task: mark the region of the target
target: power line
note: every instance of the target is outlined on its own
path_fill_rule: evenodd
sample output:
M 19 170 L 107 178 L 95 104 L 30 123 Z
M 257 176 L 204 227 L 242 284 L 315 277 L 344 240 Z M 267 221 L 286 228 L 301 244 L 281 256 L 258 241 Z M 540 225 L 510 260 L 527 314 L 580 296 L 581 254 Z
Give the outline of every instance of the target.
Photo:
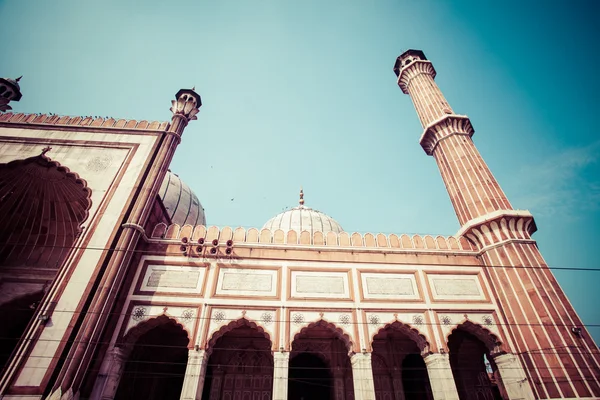
M 82 246 L 51 246 L 42 245 L 34 247 L 41 248 L 52 248 L 74 250 L 115 251 L 127 252 L 141 254 L 167 256 L 187 257 L 192 260 L 205 260 L 200 262 L 205 262 L 209 260 L 221 261 L 226 260 L 238 260 L 236 254 L 220 257 L 207 255 L 197 256 L 184 255 L 183 252 L 175 252 L 171 253 L 142 249 L 121 249 L 106 247 Z M 492 265 L 482 265 L 444 264 L 444 266 L 453 266 L 473 268 L 496 268 L 519 269 L 557 270 L 578 271 L 600 272 L 600 268 L 570 267 L 534 266 L 517 266 L 496 264 Z M 436 264 L 395 263 L 390 263 L 390 265 L 403 265 L 432 267 Z M 177 242 L 178 243 L 167 243 L 167 245 L 179 245 L 187 247 L 200 246 L 199 244 L 185 244 Z M 242 260 L 265 260 L 265 258 L 248 256 L 238 258 Z M 354 250 L 371 249 L 367 247 L 350 247 L 343 249 L 350 251 Z M 413 250 L 417 251 L 422 250 L 433 250 L 431 249 L 399 249 L 409 252 Z M 377 247 L 383 254 L 386 249 L 394 250 L 391 248 Z M 23 246 L 30 246 L 30 244 L 15 244 L 11 243 L 10 245 Z M 298 246 L 306 246 L 306 250 L 311 250 L 311 245 L 295 245 Z M 327 247 L 328 250 L 335 250 L 336 246 Z M 443 250 L 437 250 L 442 254 L 447 251 Z M 286 244 L 279 244 L 269 243 L 276 245 L 286 246 Z M 210 248 L 206 244 L 203 248 Z M 451 248 L 446 250 L 451 253 Z M 259 242 L 254 244 L 260 245 Z M 235 242 L 233 247 L 235 250 Z M 4 243 L 5 245 L 10 243 Z

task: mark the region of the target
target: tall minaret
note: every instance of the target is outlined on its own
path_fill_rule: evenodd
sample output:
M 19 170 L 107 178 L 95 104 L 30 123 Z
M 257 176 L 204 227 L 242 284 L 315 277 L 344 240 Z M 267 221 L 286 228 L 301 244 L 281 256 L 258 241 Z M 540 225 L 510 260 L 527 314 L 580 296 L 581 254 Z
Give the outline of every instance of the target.
M 455 114 L 434 81 L 436 72 L 431 62 L 427 60 L 423 52 L 416 50 L 408 50 L 397 59 L 394 70 L 398 77 L 398 84 L 404 93 L 410 95 L 422 124 L 425 130 L 421 138 L 420 144 L 428 155 L 432 155 L 436 160 L 456 213 L 461 224 L 494 211 L 512 209 L 511 205 L 471 140 L 474 130 L 468 117 Z
M 437 72 L 421 50 L 408 50 L 397 58 L 394 71 L 398 77 L 397 82 L 403 93 L 410 95 L 424 129 L 420 143 L 427 154 L 435 158 L 461 226 L 457 236 L 464 236 L 477 245 L 484 270 L 491 283 L 495 298 L 508 324 L 503 327 L 517 347 L 513 350 L 526 370 L 530 384 L 536 398 L 600 398 L 600 353 L 548 267 L 531 235 L 536 229 L 532 215 L 526 211 L 514 210 L 471 140 L 474 131 L 468 117 L 455 114 L 434 81 Z M 498 365 L 505 362 L 506 358 L 495 358 Z

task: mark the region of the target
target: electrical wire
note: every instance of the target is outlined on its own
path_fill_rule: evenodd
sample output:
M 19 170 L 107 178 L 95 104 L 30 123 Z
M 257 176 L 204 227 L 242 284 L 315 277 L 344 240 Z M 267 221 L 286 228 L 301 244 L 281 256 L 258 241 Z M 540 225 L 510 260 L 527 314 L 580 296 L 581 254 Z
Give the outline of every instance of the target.
M 82 246 L 47 246 L 44 245 L 35 247 L 44 247 L 73 250 L 83 250 L 127 252 L 131 253 L 151 255 L 170 256 L 187 257 L 191 259 L 205 260 L 200 262 L 206 262 L 206 260 L 214 260 L 218 261 L 229 260 L 238 260 L 234 254 L 228 256 L 218 257 L 214 255 L 192 256 L 186 256 L 181 252 L 175 252 L 169 253 L 143 249 L 121 249 L 106 247 Z M 444 264 L 444 266 L 452 266 L 472 268 L 496 268 L 519 269 L 560 270 L 577 271 L 600 272 L 600 268 L 570 267 L 536 266 L 518 266 L 494 264 L 495 265 L 483 265 Z M 173 242 L 166 245 L 179 245 L 189 247 L 202 246 L 198 244 L 186 244 Z M 265 260 L 260 257 L 247 256 L 239 259 L 246 260 Z M 394 263 L 390 265 L 406 265 L 415 266 L 415 263 Z M 368 247 L 344 248 L 350 251 L 354 249 L 358 250 L 367 248 Z M 433 267 L 437 265 L 423 264 L 418 264 L 418 266 Z M 383 253 L 387 252 L 384 250 L 392 248 L 377 247 Z M 428 250 L 429 249 L 400 249 L 408 251 L 415 250 Z M 25 246 L 29 244 L 12 244 L 10 245 Z M 212 247 L 205 243 L 204 248 Z M 305 250 L 311 250 L 308 244 Z M 446 250 L 438 250 L 443 254 Z M 283 248 L 287 244 L 281 244 Z M 336 249 L 332 245 L 330 249 Z M 447 252 L 452 252 L 448 248 Z M 235 250 L 235 242 L 233 247 Z M 260 243 L 255 244 L 260 245 Z

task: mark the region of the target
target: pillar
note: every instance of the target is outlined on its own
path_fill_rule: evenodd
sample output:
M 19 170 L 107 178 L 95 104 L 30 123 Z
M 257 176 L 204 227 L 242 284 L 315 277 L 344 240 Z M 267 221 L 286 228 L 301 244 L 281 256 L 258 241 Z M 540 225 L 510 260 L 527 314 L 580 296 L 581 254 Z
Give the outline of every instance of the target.
M 200 350 L 190 349 L 188 356 L 188 360 L 180 400 L 200 400 L 202 396 L 206 372 L 208 358 L 205 350 Z
M 505 391 L 508 396 L 509 400 L 520 399 L 532 400 L 535 398 L 524 370 L 519 360 L 515 355 L 506 353 L 495 356 L 494 361 L 497 367 L 501 380 L 502 385 Z
M 434 400 L 459 400 L 459 397 L 451 367 L 448 354 L 431 354 L 424 358 L 427 369 Z
M 112 400 L 116 394 L 125 365 L 126 361 L 123 349 L 119 347 L 114 347 L 108 351 L 104 359 L 94 385 L 90 400 Z
M 351 363 L 352 369 L 355 400 L 375 400 L 375 392 L 372 368 L 371 353 L 357 353 L 351 356 Z
M 273 385 L 272 400 L 287 400 L 288 396 L 288 384 L 289 362 L 290 352 L 274 352 L 273 356 L 274 360 L 274 368 Z

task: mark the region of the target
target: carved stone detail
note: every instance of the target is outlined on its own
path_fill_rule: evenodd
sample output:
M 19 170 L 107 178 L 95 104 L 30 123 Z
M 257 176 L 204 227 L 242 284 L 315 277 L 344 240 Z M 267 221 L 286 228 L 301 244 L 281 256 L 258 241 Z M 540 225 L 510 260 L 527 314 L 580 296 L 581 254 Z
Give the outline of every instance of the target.
M 409 94 L 408 88 L 412 79 L 417 76 L 421 74 L 430 74 L 434 79 L 436 75 L 436 72 L 431 62 L 427 60 L 417 60 L 404 67 L 400 72 L 398 78 L 398 84 L 404 94 Z
M 442 117 L 425 128 L 420 140 L 421 146 L 428 155 L 432 155 L 439 142 L 453 135 L 461 135 L 471 137 L 474 133 L 473 127 L 468 117 L 460 115 L 453 114 Z
M 499 210 L 467 222 L 458 232 L 457 236 L 464 236 L 480 248 L 478 250 L 483 250 L 490 246 L 510 240 L 527 241 L 532 241 L 531 236 L 537 229 L 533 216 L 528 211 L 516 210 Z

